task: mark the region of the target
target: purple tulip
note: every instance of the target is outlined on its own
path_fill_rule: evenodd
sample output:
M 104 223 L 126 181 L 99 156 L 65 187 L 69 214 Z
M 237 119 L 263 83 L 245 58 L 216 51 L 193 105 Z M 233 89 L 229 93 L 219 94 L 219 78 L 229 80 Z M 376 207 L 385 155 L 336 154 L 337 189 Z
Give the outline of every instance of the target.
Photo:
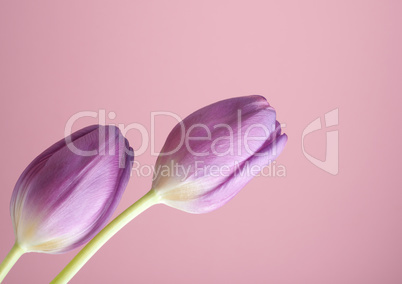
M 17 243 L 25 252 L 63 253 L 73 249 L 87 242 L 101 230 L 113 213 L 121 198 L 129 179 L 134 155 L 132 149 L 117 127 L 94 125 L 78 131 L 53 145 L 32 161 L 19 178 L 14 189 L 11 200 L 10 209 Z
M 219 208 L 235 196 L 248 182 L 281 153 L 287 141 L 287 134 L 281 134 L 281 126 L 276 120 L 275 110 L 270 106 L 264 97 L 258 96 L 249 96 L 223 100 L 205 107 L 191 114 L 173 128 L 166 141 L 156 163 L 153 186 L 153 190 L 159 194 L 162 203 L 181 210 L 192 213 L 205 213 Z

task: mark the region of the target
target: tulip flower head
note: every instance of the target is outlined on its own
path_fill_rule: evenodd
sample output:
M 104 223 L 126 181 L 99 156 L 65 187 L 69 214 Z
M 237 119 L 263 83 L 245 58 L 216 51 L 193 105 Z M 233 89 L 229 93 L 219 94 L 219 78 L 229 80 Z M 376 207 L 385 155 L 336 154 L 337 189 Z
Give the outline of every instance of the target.
M 46 150 L 30 163 L 18 180 L 13 191 L 10 208 L 17 244 L 27 252 L 62 253 L 73 249 L 85 243 L 101 230 L 113 213 L 119 202 L 129 180 L 133 157 L 133 152 L 128 143 L 116 126 L 92 125 L 76 132 L 58 142 Z
M 281 128 L 279 123 L 276 119 L 276 113 L 263 96 L 248 96 L 223 100 L 205 107 L 191 114 L 173 128 L 168 137 L 156 162 L 153 186 L 153 190 L 158 193 L 163 204 L 191 213 L 205 213 L 219 208 L 235 196 L 248 182 L 281 153 L 287 141 L 287 134 L 281 134 Z

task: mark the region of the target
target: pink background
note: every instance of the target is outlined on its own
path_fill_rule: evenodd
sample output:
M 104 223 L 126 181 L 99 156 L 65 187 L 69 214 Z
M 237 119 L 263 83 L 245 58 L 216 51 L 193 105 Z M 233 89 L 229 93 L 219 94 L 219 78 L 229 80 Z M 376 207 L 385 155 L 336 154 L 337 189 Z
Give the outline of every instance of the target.
M 402 283 L 402 218 L 400 113 L 402 82 L 401 1 L 254 1 L 184 1 L 56 1 L 0 1 L 0 116 L 2 159 L 0 175 L 2 186 L 0 193 L 0 259 L 4 258 L 14 240 L 8 205 L 14 184 L 26 165 L 39 153 L 62 136 L 66 121 L 78 111 L 114 111 L 117 116 L 108 123 L 141 123 L 149 130 L 151 111 L 172 111 L 183 117 L 200 107 L 225 98 L 254 94 L 264 95 L 275 108 L 289 138 L 288 144 L 276 164 L 286 166 L 287 177 L 260 177 L 255 179 L 228 204 L 215 212 L 203 215 L 191 215 L 160 205 L 146 211 L 105 245 L 74 279 L 73 283 Z M 301 134 L 308 123 L 339 107 L 339 125 L 330 129 L 339 131 L 339 174 L 334 176 L 313 165 L 302 153 Z M 63 255 L 25 254 L 6 278 L 5 283 L 48 283 L 79 250 Z M 152 177 L 132 178 L 117 212 L 121 212 L 149 189 Z M 324 160 L 326 129 L 306 136 L 306 150 L 314 156 Z M 157 120 L 156 150 L 160 149 L 175 120 Z M 136 158 L 140 163 L 152 165 L 155 160 L 149 151 Z M 128 137 L 136 150 L 142 137 L 133 130 Z M 85 119 L 76 124 L 76 128 L 95 123 L 96 119 Z

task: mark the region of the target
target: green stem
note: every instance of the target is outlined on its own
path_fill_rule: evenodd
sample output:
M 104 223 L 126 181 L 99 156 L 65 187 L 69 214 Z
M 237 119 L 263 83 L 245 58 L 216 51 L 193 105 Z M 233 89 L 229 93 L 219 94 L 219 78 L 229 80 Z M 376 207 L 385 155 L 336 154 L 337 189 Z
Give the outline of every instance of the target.
M 1 283 L 10 270 L 20 257 L 25 253 L 24 249 L 21 248 L 17 242 L 16 242 L 1 264 L 0 265 L 0 283 Z
M 141 213 L 153 205 L 157 204 L 159 201 L 159 196 L 152 189 L 136 202 L 124 211 L 99 232 L 70 262 L 52 281 L 51 284 L 62 283 L 66 283 L 71 280 L 74 276 L 96 252 L 114 235 L 122 228 Z

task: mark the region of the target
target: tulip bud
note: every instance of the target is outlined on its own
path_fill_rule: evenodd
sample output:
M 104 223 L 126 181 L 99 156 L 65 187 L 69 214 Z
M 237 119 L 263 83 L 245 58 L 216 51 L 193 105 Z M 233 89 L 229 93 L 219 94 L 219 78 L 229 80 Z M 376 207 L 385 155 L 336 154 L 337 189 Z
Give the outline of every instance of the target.
M 248 182 L 281 153 L 287 141 L 286 133 L 281 135 L 281 126 L 276 120 L 275 110 L 270 106 L 264 97 L 258 96 L 249 96 L 223 100 L 205 107 L 191 114 L 173 128 L 167 139 L 157 160 L 155 167 L 153 190 L 161 197 L 161 202 L 169 206 L 191 213 L 206 213 L 221 207 L 238 193 Z
M 25 251 L 31 252 L 60 253 L 69 251 L 87 242 L 101 230 L 113 213 L 119 202 L 129 180 L 133 157 L 132 149 L 117 127 L 94 125 L 80 130 L 61 140 L 46 150 L 31 162 L 19 178 L 14 189 L 11 200 L 10 209 L 17 244 Z

